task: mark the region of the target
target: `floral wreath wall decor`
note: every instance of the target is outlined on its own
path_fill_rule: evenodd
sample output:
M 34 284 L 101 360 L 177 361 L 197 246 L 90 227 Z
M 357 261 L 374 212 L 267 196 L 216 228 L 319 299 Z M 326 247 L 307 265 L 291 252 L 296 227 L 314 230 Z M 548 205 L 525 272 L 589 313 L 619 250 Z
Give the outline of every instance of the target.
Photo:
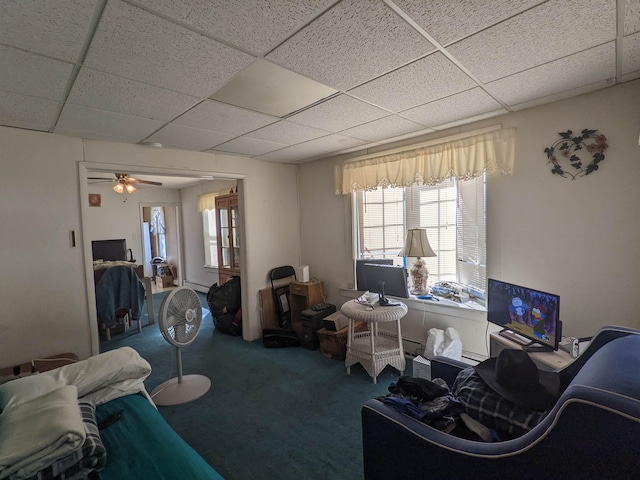
M 598 130 L 583 129 L 580 136 L 574 136 L 572 130 L 559 133 L 560 139 L 556 140 L 552 145 L 544 150 L 548 159 L 548 163 L 553 163 L 552 173 L 567 178 L 569 177 L 574 180 L 579 177 L 584 176 L 597 171 L 599 167 L 599 163 L 605 159 L 604 152 L 608 147 L 607 140 L 604 134 L 596 134 Z M 585 164 L 585 157 L 590 157 L 590 162 Z M 560 162 L 566 160 L 564 168 Z

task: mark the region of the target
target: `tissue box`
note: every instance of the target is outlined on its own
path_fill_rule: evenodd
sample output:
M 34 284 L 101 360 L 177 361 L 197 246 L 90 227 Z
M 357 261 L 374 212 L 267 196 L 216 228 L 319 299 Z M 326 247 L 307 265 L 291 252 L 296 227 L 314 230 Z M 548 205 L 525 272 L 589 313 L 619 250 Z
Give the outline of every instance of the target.
M 430 361 L 419 355 L 413 359 L 412 363 L 413 373 L 413 377 L 423 378 L 431 381 Z

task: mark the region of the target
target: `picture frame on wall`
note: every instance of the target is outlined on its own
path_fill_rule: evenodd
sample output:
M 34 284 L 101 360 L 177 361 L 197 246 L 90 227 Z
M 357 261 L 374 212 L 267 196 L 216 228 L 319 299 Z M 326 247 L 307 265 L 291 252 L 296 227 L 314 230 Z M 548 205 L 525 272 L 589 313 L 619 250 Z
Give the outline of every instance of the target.
M 101 207 L 101 194 L 94 194 L 90 193 L 89 195 L 88 193 L 89 205 L 91 207 Z

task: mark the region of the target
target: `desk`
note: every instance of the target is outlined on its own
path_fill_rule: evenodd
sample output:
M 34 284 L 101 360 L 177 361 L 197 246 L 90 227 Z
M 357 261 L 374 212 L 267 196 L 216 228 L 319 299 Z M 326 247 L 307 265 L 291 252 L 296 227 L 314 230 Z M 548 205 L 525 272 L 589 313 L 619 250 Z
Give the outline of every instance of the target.
M 550 352 L 529 352 L 529 356 L 538 366 L 541 370 L 553 370 L 565 367 L 575 360 L 570 354 L 562 350 Z M 496 357 L 504 349 L 522 349 L 521 345 L 508 339 L 496 332 L 490 333 L 490 357 Z
M 407 314 L 408 308 L 404 303 L 398 302 L 398 306 L 383 307 L 378 304 L 373 308 L 358 303 L 354 300 L 349 300 L 342 305 L 341 311 L 349 320 L 348 327 L 347 350 L 345 364 L 348 374 L 350 374 L 350 367 L 357 363 L 361 363 L 375 384 L 377 375 L 383 370 L 386 365 L 390 365 L 398 370 L 402 376 L 406 365 L 402 343 L 400 319 Z M 396 333 L 390 333 L 378 330 L 378 324 L 384 322 L 396 322 Z M 354 328 L 356 321 L 364 321 L 368 326 L 368 331 L 356 332 Z

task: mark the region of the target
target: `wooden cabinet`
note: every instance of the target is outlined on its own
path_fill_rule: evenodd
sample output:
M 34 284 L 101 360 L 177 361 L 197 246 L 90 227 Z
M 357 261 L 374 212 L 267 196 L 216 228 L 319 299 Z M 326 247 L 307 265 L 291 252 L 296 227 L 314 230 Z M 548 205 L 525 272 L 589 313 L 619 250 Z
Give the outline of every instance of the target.
M 238 197 L 236 192 L 232 194 L 218 196 L 215 201 L 216 213 L 216 225 L 218 241 L 218 255 L 219 283 L 223 285 L 231 276 L 240 276 L 240 258 L 238 224 L 239 220 Z
M 323 281 L 314 281 L 305 283 L 296 281 L 292 281 L 289 285 L 289 291 L 292 329 L 297 332 L 300 332 L 302 328 L 301 321 L 301 312 L 316 304 L 324 302 Z

